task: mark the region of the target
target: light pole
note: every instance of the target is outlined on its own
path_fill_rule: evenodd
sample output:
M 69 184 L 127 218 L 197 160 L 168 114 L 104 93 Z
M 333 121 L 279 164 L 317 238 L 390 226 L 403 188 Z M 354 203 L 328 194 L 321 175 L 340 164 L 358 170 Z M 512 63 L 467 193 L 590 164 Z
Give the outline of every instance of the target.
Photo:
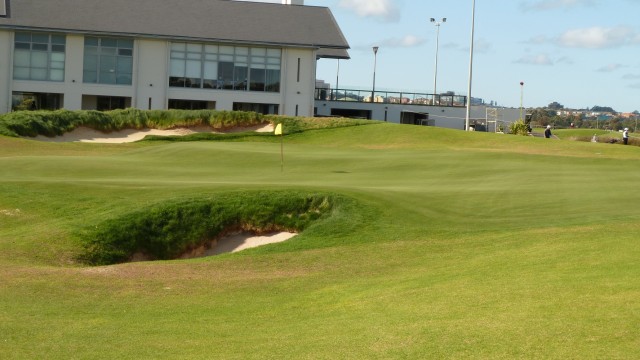
M 434 95 L 437 95 L 437 79 L 438 63 L 439 41 L 439 36 L 440 28 L 441 24 L 446 22 L 446 18 L 442 18 L 439 22 L 435 18 L 431 18 L 430 20 L 436 27 L 436 43 L 435 62 L 434 81 L 434 85 L 433 87 L 434 91 Z
M 371 101 L 372 103 L 375 102 L 375 88 L 376 74 L 376 70 L 377 54 L 379 47 L 377 46 L 375 46 L 371 49 L 373 49 L 374 57 L 373 80 L 372 94 Z
M 474 36 L 475 10 L 475 0 L 472 0 L 472 16 L 471 29 L 470 52 L 469 69 L 468 86 L 468 90 L 467 94 L 468 94 L 466 114 L 465 121 L 465 130 L 469 129 L 470 122 L 471 102 L 472 97 L 471 93 L 472 87 L 472 80 L 473 58 Z
M 335 94 L 335 98 L 331 100 L 337 100 L 338 98 L 339 84 L 339 80 L 340 62 L 338 58 L 337 60 L 336 79 Z
M 520 120 L 524 121 L 523 116 L 523 92 L 524 82 L 521 81 L 520 83 L 521 87 L 520 112 Z

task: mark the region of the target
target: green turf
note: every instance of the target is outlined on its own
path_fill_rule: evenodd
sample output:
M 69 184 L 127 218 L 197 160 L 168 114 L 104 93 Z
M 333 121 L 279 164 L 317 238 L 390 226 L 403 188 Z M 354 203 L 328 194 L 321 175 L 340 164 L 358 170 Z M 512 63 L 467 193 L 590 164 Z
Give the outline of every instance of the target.
M 635 359 L 640 357 L 640 241 L 640 196 L 636 190 L 640 177 L 640 147 L 622 146 L 378 123 L 364 126 L 309 131 L 284 137 L 284 166 L 282 171 L 278 139 L 248 138 L 244 141 L 148 142 L 120 145 L 41 143 L 0 136 L 0 358 L 5 359 L 413 359 L 436 358 Z M 292 240 L 238 253 L 198 259 L 131 263 L 100 267 L 87 266 L 75 261 L 82 248 L 80 233 L 104 221 L 163 203 L 257 190 L 333 193 L 352 199 L 351 204 L 316 222 Z

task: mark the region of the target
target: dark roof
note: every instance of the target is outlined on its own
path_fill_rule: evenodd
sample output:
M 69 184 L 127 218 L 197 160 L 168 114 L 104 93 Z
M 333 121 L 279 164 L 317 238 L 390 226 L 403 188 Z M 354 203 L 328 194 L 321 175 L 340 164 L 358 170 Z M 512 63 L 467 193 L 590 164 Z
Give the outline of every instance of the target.
M 0 18 L 0 28 L 10 28 L 18 30 L 38 30 L 160 38 L 285 46 L 306 47 L 325 49 L 331 56 L 348 57 L 349 46 L 330 10 L 326 7 L 290 5 L 222 0 L 60 0 L 10 0 L 10 17 Z
M 350 57 L 347 50 L 345 49 L 338 49 L 324 48 L 318 50 L 317 55 L 318 58 L 322 58 L 343 59 L 349 59 Z

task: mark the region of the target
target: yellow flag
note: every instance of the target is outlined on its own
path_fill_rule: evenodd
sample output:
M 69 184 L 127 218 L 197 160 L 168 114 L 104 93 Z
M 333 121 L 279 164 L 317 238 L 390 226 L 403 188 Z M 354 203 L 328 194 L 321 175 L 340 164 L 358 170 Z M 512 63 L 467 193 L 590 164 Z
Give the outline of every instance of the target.
M 282 135 L 282 124 L 280 123 L 278 123 L 274 131 L 274 134 L 277 135 Z

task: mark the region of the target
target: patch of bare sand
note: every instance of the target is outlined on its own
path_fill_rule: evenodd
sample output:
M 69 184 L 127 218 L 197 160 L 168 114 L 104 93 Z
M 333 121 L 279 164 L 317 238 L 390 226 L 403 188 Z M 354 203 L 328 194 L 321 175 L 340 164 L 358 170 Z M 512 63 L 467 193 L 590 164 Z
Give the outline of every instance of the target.
M 39 141 L 52 142 L 78 142 L 101 143 L 124 143 L 133 142 L 141 140 L 147 135 L 168 136 L 182 136 L 197 133 L 224 133 L 250 131 L 261 132 L 273 132 L 274 128 L 272 124 L 261 124 L 256 126 L 246 127 L 236 127 L 231 129 L 217 130 L 208 126 L 184 127 L 163 130 L 159 129 L 144 129 L 140 130 L 132 129 L 128 129 L 106 133 L 89 128 L 83 127 L 79 127 L 70 132 L 64 134 L 60 136 L 50 137 L 39 135 L 33 138 L 27 138 Z
M 216 247 L 212 249 L 212 255 L 240 251 L 246 249 L 269 244 L 282 242 L 290 239 L 296 235 L 296 233 L 288 232 L 278 232 L 257 236 L 252 234 L 244 233 L 233 234 L 218 241 Z
M 241 251 L 247 249 L 269 244 L 282 242 L 290 239 L 298 234 L 290 232 L 276 232 L 260 235 L 256 235 L 252 233 L 244 232 L 240 232 L 230 234 L 223 238 L 211 242 L 182 255 L 181 259 L 211 256 L 227 253 L 231 253 Z

